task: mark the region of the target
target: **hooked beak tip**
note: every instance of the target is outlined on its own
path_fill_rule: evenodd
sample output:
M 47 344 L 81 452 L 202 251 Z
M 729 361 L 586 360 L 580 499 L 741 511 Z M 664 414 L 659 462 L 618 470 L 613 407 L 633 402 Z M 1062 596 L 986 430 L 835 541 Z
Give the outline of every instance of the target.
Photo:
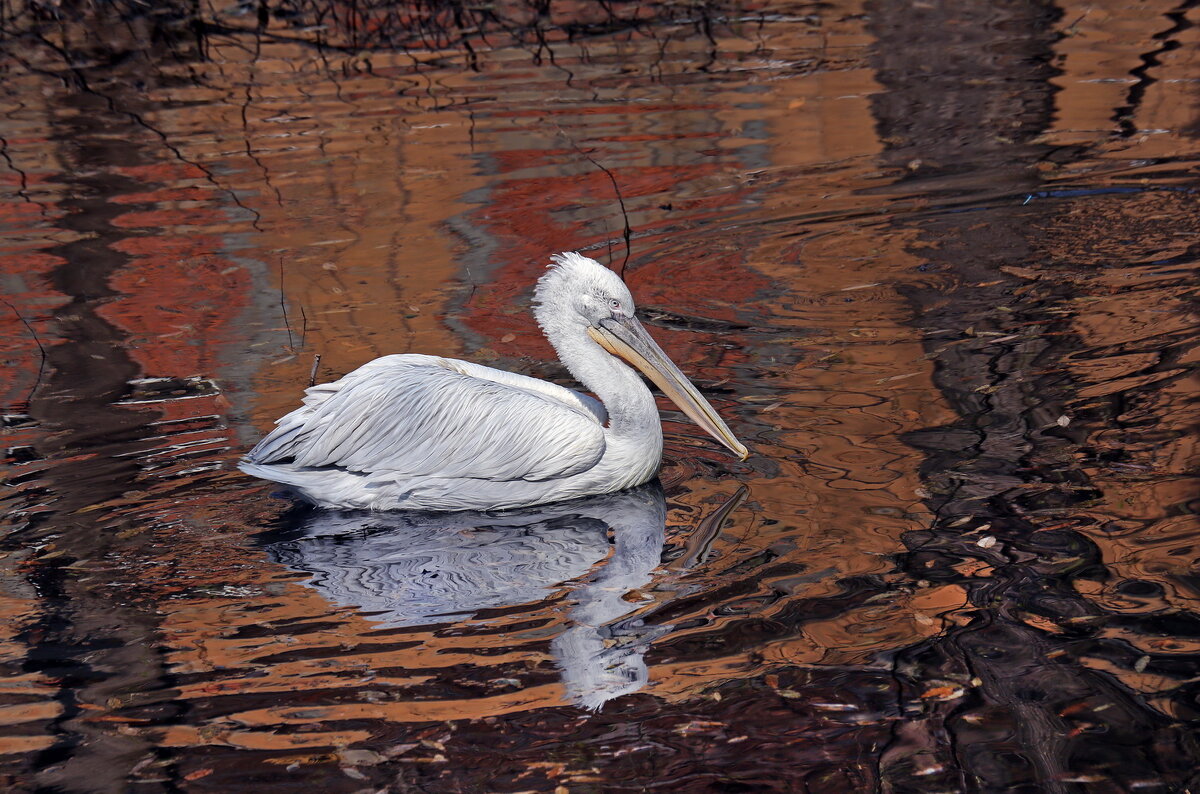
M 750 455 L 750 451 L 746 446 L 736 439 L 732 439 L 732 443 L 727 443 L 725 444 L 737 457 L 739 461 L 746 461 Z

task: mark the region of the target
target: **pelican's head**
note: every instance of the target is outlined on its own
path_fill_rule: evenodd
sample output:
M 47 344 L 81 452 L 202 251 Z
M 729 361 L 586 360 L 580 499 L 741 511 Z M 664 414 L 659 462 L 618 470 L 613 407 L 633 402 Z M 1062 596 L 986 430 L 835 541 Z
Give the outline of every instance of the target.
M 615 273 L 594 260 L 572 251 L 553 255 L 550 270 L 539 279 L 535 293 L 535 315 L 542 328 L 552 340 L 583 331 L 590 340 L 607 352 L 629 363 L 649 378 L 688 416 L 713 437 L 744 460 L 749 453 L 707 401 L 655 342 L 635 316 L 634 302 L 626 285 Z

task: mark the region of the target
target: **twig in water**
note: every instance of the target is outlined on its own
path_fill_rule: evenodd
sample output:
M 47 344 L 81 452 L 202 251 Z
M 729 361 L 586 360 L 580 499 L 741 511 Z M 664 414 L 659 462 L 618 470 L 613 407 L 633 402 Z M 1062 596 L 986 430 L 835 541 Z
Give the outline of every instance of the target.
M 302 317 L 302 322 L 301 341 L 300 348 L 303 349 L 306 343 L 307 323 L 307 316 L 302 302 L 300 305 L 300 310 Z
M 36 332 L 29 322 L 25 319 L 12 303 L 6 300 L 4 302 L 13 312 L 23 325 L 27 328 L 39 350 L 40 354 L 40 363 L 35 382 L 29 393 L 25 403 L 31 402 L 33 396 L 40 384 L 42 379 L 47 359 L 47 353 Z
M 625 256 L 620 271 L 620 275 L 623 280 L 631 251 L 631 228 L 627 211 L 619 185 L 610 171 L 579 146 L 560 126 L 556 124 L 556 129 L 571 145 L 576 151 L 607 176 L 611 183 L 620 207 L 624 222 L 623 236 L 626 246 Z
M 309 387 L 316 386 L 316 378 L 321 358 L 321 354 L 316 354 L 314 358 L 313 364 L 310 372 Z
M 606 216 L 604 219 L 605 233 L 605 241 L 607 249 L 608 261 L 611 269 L 613 258 L 611 232 Z
M 284 274 L 283 261 L 281 257 L 279 264 L 279 299 L 286 330 L 288 337 L 288 346 L 291 351 L 295 353 L 295 348 L 293 342 L 293 338 L 286 308 L 286 302 L 284 292 Z

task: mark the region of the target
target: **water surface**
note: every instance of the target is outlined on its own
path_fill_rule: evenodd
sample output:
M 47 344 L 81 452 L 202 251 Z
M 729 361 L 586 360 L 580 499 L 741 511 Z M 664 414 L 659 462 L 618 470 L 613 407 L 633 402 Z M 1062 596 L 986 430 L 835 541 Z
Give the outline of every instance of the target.
M 1193 291 L 1197 225 L 1196 8 L 1165 3 L 871 2 L 780 7 L 565 5 L 542 17 L 518 7 L 458 13 L 299 2 L 205 11 L 83 18 L 4 17 L 0 136 L 0 337 L 5 453 L 0 580 L 0 779 L 14 791 L 1185 791 L 1195 788 L 1200 714 Z M 383 353 L 434 352 L 570 383 L 528 314 L 532 286 L 551 252 L 579 248 L 623 273 L 652 332 L 754 453 L 739 464 L 666 403 L 663 481 L 625 494 L 512 513 L 390 516 L 302 509 L 233 465 L 315 377 L 330 380 Z

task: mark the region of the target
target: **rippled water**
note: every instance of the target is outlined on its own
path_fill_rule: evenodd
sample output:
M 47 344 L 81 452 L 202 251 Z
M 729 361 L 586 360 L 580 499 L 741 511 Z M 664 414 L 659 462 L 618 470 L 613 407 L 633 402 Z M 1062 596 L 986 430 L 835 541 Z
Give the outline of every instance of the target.
M 565 4 L 540 17 L 518 5 L 386 12 L 371 4 L 280 3 L 207 9 L 204 24 L 132 4 L 73 23 L 4 4 L 0 104 L 0 346 L 6 463 L 0 497 L 0 781 L 17 791 L 1182 791 L 1200 787 L 1200 597 L 1195 490 L 1195 316 L 1198 14 L 1192 3 L 884 2 L 782 6 Z M 315 377 L 328 381 L 380 354 L 429 351 L 568 382 L 528 314 L 531 286 L 552 251 L 582 248 L 624 273 L 649 327 L 753 451 L 739 464 L 666 404 L 663 483 L 566 505 L 492 514 L 370 514 L 301 509 L 232 465 Z

